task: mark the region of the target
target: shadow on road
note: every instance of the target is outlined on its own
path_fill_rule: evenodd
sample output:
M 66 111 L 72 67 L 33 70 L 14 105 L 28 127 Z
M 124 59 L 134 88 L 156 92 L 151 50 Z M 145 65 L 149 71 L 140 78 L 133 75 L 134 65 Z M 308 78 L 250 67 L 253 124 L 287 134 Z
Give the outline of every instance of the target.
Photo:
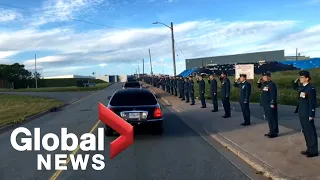
M 135 126 L 134 129 L 134 139 L 137 140 L 157 140 L 164 139 L 168 137 L 177 137 L 194 136 L 198 136 L 192 129 L 181 120 L 179 116 L 176 115 L 165 107 L 166 106 L 162 106 L 163 110 L 164 117 L 163 126 L 164 129 L 163 134 L 156 134 L 154 128 L 151 126 L 143 125 Z M 116 139 L 119 135 L 120 134 L 115 133 L 111 138 L 112 138 L 112 140 Z

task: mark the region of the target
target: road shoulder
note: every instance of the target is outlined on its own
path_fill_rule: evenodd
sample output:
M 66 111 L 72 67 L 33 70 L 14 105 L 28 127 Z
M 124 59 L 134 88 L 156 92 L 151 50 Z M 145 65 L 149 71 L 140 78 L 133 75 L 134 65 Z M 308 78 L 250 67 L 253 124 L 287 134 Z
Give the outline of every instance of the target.
M 305 149 L 305 144 L 303 136 L 301 133 L 282 126 L 279 127 L 281 133 L 278 138 L 270 139 L 264 137 L 264 133 L 268 130 L 268 126 L 265 121 L 252 117 L 253 126 L 242 128 L 239 123 L 242 123 L 242 114 L 238 112 L 233 112 L 231 118 L 227 119 L 221 118 L 222 112 L 213 113 L 208 109 L 201 109 L 198 100 L 195 106 L 191 106 L 180 100 L 179 98 L 169 95 L 165 92 L 157 88 L 149 87 L 150 91 L 157 95 L 162 100 L 166 100 L 180 115 L 183 119 L 193 126 L 197 126 L 203 128 L 210 136 L 242 159 L 258 171 L 262 173 L 266 176 L 273 179 L 318 179 L 320 176 L 319 168 L 320 164 L 320 158 L 318 157 L 309 159 L 301 155 L 300 151 Z

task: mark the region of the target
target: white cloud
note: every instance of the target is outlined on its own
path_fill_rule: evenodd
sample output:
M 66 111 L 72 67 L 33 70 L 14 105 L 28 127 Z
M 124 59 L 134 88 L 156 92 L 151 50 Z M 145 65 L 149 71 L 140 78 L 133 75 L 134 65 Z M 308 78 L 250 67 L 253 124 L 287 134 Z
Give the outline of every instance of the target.
M 15 55 L 19 53 L 18 51 L 0 51 L 0 59 L 4 59 Z
M 320 0 L 311 0 L 306 3 L 308 4 L 315 4 L 320 3 Z
M 150 48 L 154 67 L 172 68 L 172 54 L 170 33 L 168 28 L 160 25 L 152 28 L 134 28 L 126 30 L 108 29 L 98 29 L 89 31 L 84 33 L 80 33 L 70 27 L 57 29 L 41 30 L 34 28 L 8 31 L 0 30 L 0 49 L 6 52 L 40 51 L 44 50 L 58 52 L 49 56 L 37 58 L 37 65 L 41 66 L 45 69 L 57 69 L 77 66 L 90 67 L 94 64 L 97 67 L 104 67 L 108 64 L 113 63 L 117 65 L 120 63 L 141 63 L 143 57 L 148 64 L 149 58 L 148 49 Z M 295 48 L 299 48 L 304 55 L 315 56 L 319 56 L 317 50 L 320 49 L 320 25 L 311 27 L 297 32 L 293 32 L 295 26 L 299 26 L 299 22 L 293 21 L 265 21 L 247 22 L 243 21 L 235 22 L 224 22 L 220 20 L 204 20 L 200 21 L 193 21 L 180 24 L 174 24 L 177 57 L 176 62 L 178 67 L 184 69 L 184 58 L 188 58 L 252 52 L 266 50 L 285 49 L 287 54 L 295 53 Z M 34 65 L 34 60 L 31 56 L 24 61 L 27 67 L 32 68 Z M 0 53 L 0 57 L 4 55 Z
M 10 64 L 10 60 L 6 59 L 0 59 L 0 64 Z
M 97 66 L 104 67 L 108 65 L 106 63 L 102 63 Z
M 0 8 L 0 23 L 3 23 L 15 20 L 22 17 L 23 16 L 19 13 L 13 10 L 11 10 Z
M 95 14 L 96 12 L 95 8 L 99 6 L 104 8 L 107 6 L 111 6 L 107 1 L 103 0 L 48 0 L 44 2 L 42 7 L 39 11 L 39 13 L 34 14 L 32 19 L 31 25 L 36 26 L 37 26 L 49 23 L 58 22 L 69 21 L 73 19 L 78 15 L 84 15 L 91 16 Z

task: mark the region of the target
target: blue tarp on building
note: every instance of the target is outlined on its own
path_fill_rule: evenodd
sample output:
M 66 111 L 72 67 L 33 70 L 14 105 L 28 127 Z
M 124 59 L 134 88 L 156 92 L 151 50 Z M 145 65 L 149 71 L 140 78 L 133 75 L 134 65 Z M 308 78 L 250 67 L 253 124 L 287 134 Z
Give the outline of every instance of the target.
M 187 69 L 180 73 L 178 76 L 186 77 L 190 75 L 194 72 L 198 70 L 200 68 L 190 68 L 192 69 Z
M 280 63 L 288 65 L 292 65 L 297 68 L 305 70 L 308 69 L 312 69 L 320 67 L 320 58 L 312 58 L 308 60 L 297 60 L 283 61 L 279 61 Z

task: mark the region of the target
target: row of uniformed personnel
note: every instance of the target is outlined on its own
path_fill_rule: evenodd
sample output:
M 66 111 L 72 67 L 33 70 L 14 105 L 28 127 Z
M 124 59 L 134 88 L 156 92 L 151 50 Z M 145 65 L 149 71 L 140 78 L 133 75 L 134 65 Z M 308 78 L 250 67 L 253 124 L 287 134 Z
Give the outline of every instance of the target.
M 179 99 L 180 97 L 182 101 L 186 100 L 186 103 L 189 103 L 191 97 L 191 105 L 194 105 L 194 84 L 192 78 L 193 77 L 185 78 L 184 78 L 180 76 L 172 77 L 167 76 L 165 77 L 161 77 L 158 82 L 159 86 L 161 86 L 162 90 L 163 90 L 177 97 L 179 92 Z
M 316 91 L 314 86 L 310 83 L 311 79 L 310 73 L 307 71 L 300 71 L 299 78 L 293 81 L 294 89 L 298 91 L 299 95 L 297 108 L 295 113 L 298 113 L 303 133 L 305 137 L 307 149 L 300 152 L 307 157 L 311 157 L 318 156 L 318 145 L 317 134 L 314 122 L 316 105 Z M 279 133 L 278 120 L 278 92 L 276 84 L 271 80 L 271 73 L 265 72 L 259 80 L 258 79 L 257 86 L 261 89 L 260 104 L 264 111 L 265 118 L 267 119 L 269 126 L 269 132 L 265 134 L 266 137 L 273 138 L 277 137 Z M 178 90 L 180 98 L 188 103 L 191 98 L 191 105 L 195 105 L 194 94 L 194 84 L 192 76 L 188 78 L 176 77 L 161 77 L 158 83 L 164 90 L 176 96 Z M 247 77 L 245 74 L 241 74 L 239 79 L 234 82 L 234 87 L 239 88 L 239 102 L 245 122 L 240 125 L 246 126 L 251 125 L 250 103 L 251 91 L 252 91 L 251 84 L 247 81 Z M 223 72 L 219 78 L 221 82 L 221 99 L 225 113 L 223 117 L 227 118 L 231 116 L 230 103 L 230 99 L 231 85 L 226 72 Z M 214 75 L 210 75 L 208 82 L 210 85 L 210 93 L 213 106 L 212 112 L 218 112 L 218 101 L 217 92 L 218 84 Z M 205 83 L 202 75 L 197 80 L 199 87 L 199 94 L 202 106 L 200 108 L 206 108 L 205 93 Z

